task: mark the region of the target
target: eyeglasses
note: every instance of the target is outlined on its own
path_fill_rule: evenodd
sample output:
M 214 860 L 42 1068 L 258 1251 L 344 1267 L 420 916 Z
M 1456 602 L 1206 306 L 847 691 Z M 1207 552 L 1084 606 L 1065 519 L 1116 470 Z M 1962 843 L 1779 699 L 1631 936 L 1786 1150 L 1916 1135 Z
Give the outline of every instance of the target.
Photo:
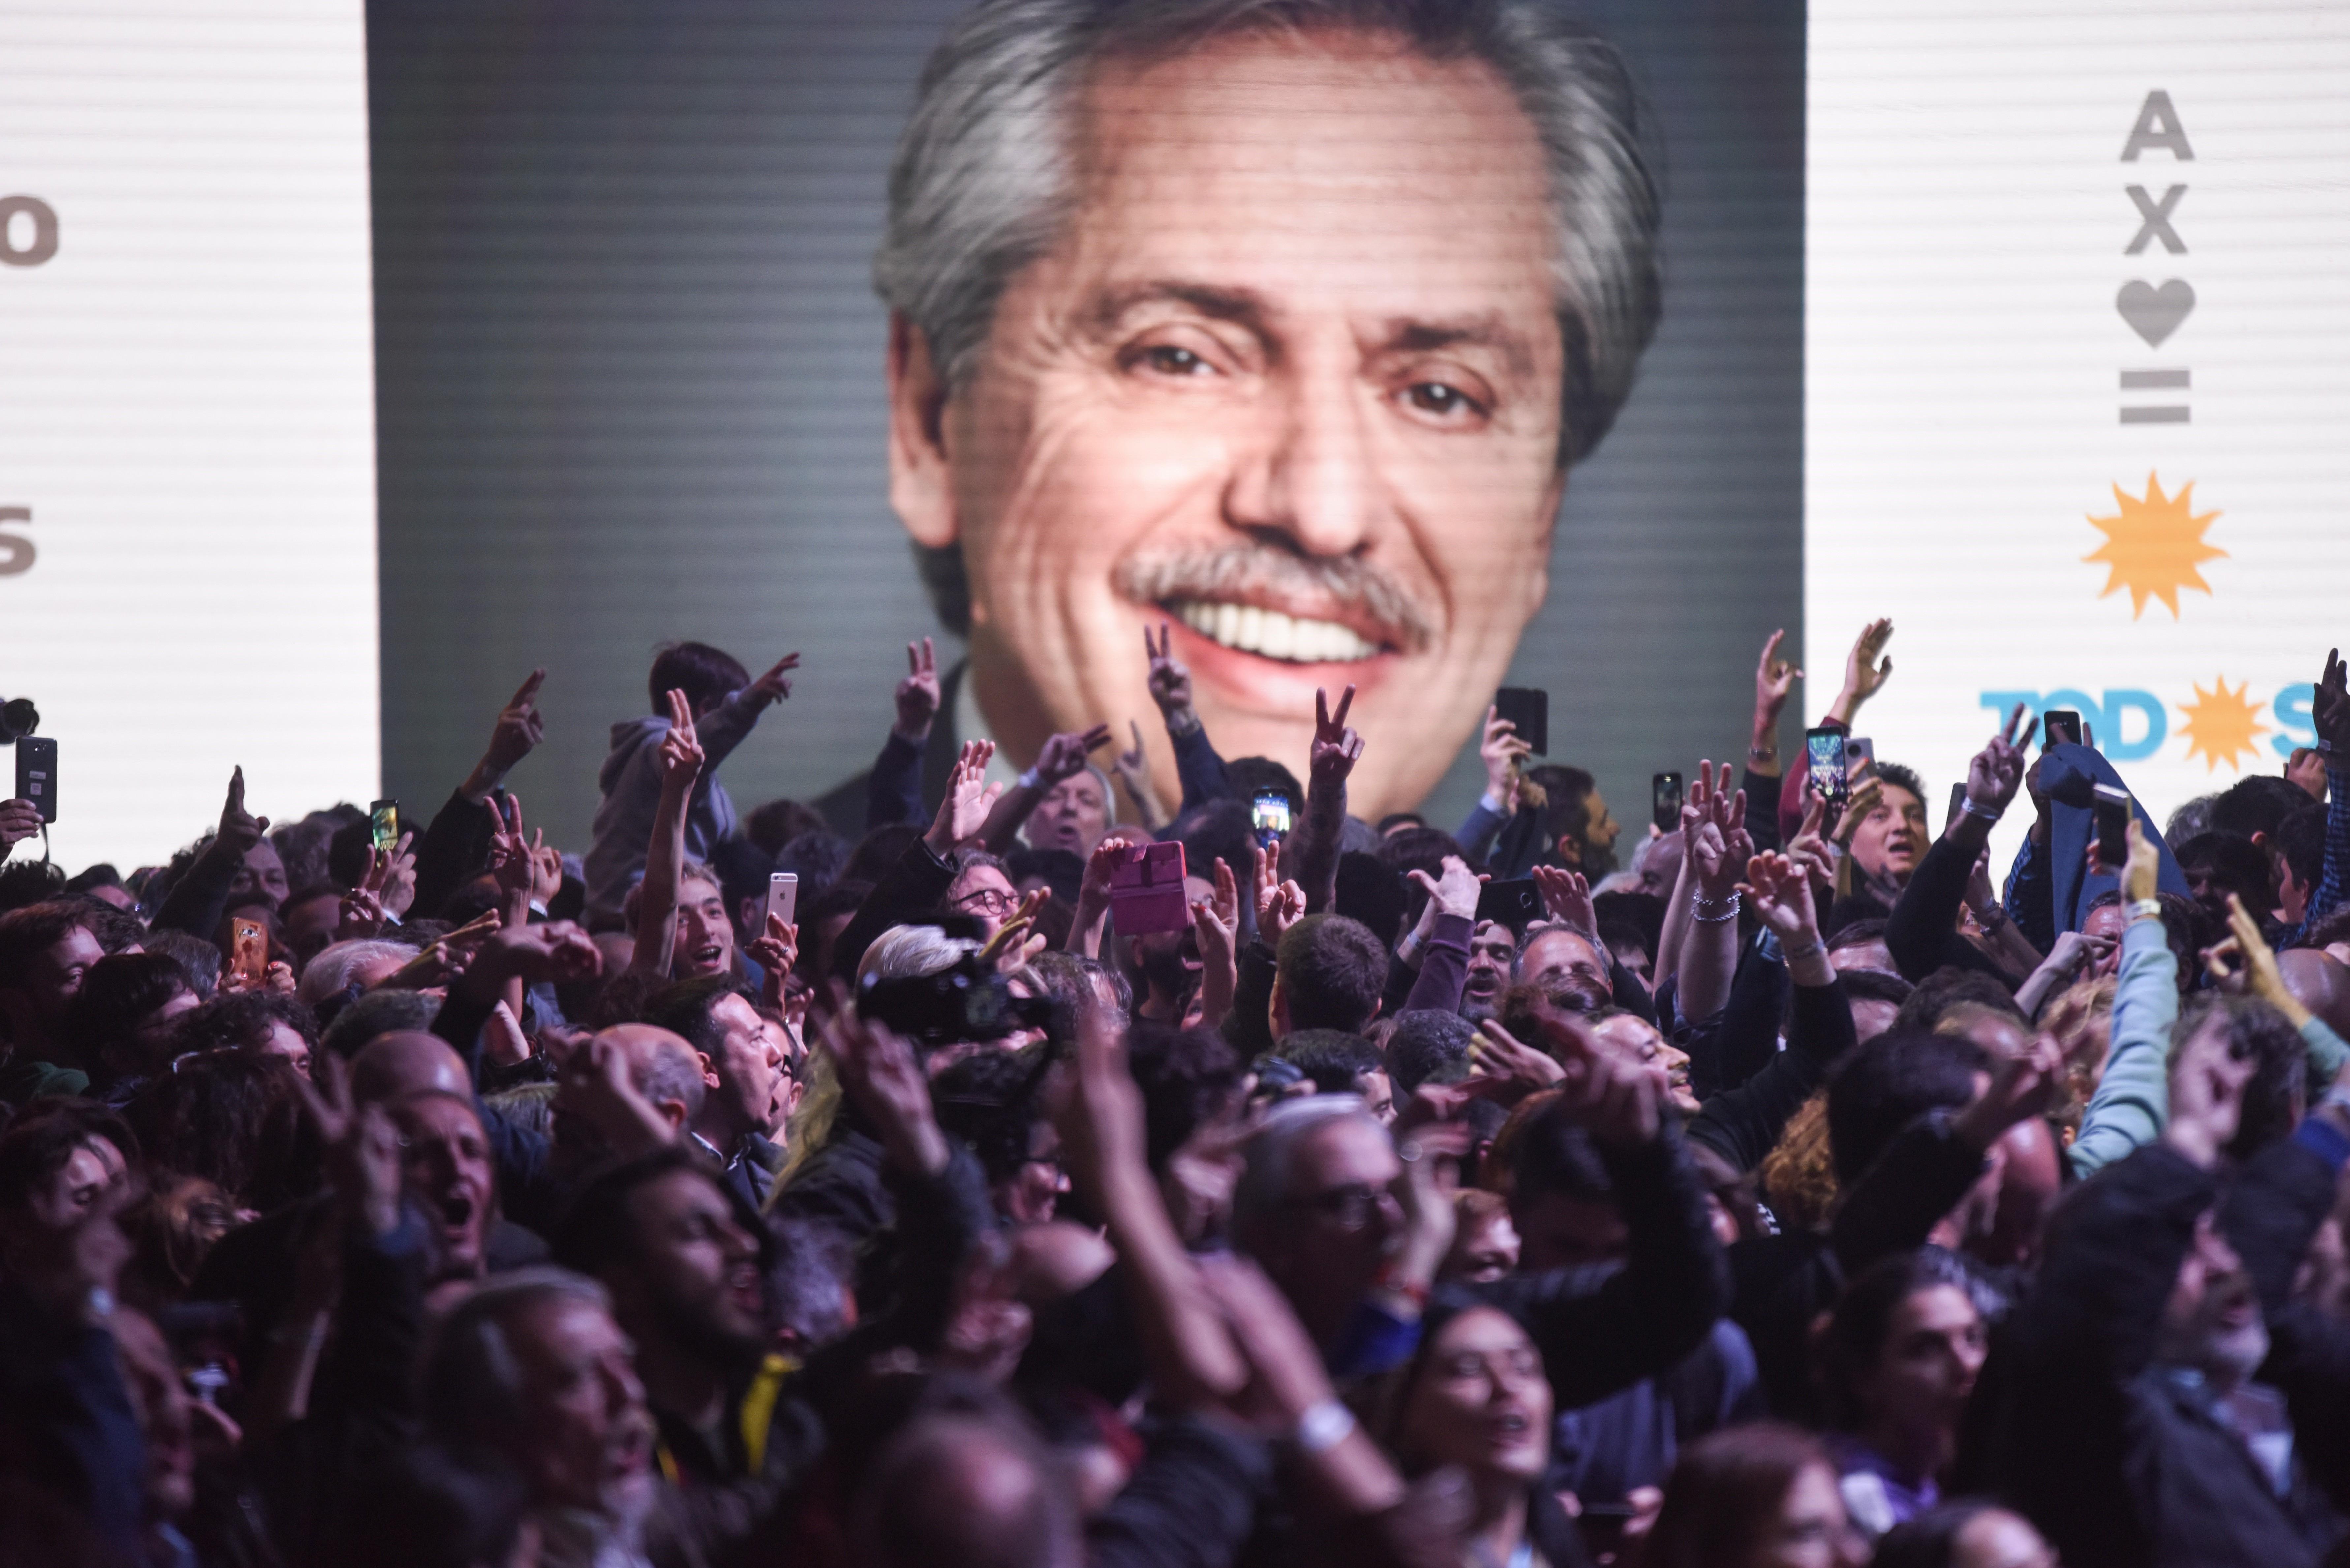
M 990 888 L 981 888 L 951 900 L 952 907 L 964 909 L 974 909 L 992 917 L 1004 915 L 1017 908 L 1018 900 L 1016 894 Z

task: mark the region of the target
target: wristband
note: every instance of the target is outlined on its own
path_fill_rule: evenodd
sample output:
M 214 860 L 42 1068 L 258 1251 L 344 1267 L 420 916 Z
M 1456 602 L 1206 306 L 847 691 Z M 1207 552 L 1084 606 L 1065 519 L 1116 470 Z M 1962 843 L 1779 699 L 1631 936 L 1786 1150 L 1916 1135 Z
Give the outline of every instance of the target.
M 1775 745 L 1768 747 L 1750 745 L 1747 755 L 1750 761 L 1760 763 L 1777 760 L 1779 754 Z
M 1355 1432 L 1357 1422 L 1351 1411 L 1335 1397 L 1326 1397 L 1310 1407 L 1301 1416 L 1290 1437 L 1291 1444 L 1304 1455 L 1317 1456 L 1335 1449 Z
M 2128 919 L 2133 922 L 2144 919 L 2160 919 L 2163 913 L 2163 907 L 2158 898 L 2146 898 L 2129 902 L 2126 906 Z
M 1018 787 L 1035 791 L 1043 787 L 1043 782 L 1037 769 L 1032 767 L 1020 774 L 1017 781 Z
M 1826 950 L 1824 941 L 1816 940 L 1800 949 L 1782 946 L 1782 957 L 1789 964 L 1807 961 L 1814 957 L 1824 955 Z
M 2004 811 L 2001 808 L 1987 806 L 1976 802 L 1970 794 L 1962 797 L 1961 809 L 1966 815 L 1977 817 L 1994 824 L 2001 820 Z

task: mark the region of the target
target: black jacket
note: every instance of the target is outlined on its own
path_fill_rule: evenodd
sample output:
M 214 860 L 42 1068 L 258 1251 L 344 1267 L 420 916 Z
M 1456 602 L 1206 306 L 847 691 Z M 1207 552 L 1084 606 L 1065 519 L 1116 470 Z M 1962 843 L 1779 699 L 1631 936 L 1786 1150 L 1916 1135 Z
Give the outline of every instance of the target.
M 2279 1496 L 2239 1438 L 2211 1416 L 2208 1395 L 2156 1360 L 2160 1322 L 2199 1220 L 2220 1199 L 2220 1180 L 2165 1145 L 2154 1144 L 2106 1169 L 2078 1188 L 2053 1219 L 2037 1286 L 1994 1342 L 1993 1360 L 2010 1363 L 1994 1380 L 2002 1402 L 1989 1428 L 1989 1467 L 2002 1495 L 2033 1520 L 2072 1568 L 2168 1563 L 2199 1568 L 2315 1568 L 2343 1536 L 2343 1524 L 2295 1460 L 2286 1490 Z

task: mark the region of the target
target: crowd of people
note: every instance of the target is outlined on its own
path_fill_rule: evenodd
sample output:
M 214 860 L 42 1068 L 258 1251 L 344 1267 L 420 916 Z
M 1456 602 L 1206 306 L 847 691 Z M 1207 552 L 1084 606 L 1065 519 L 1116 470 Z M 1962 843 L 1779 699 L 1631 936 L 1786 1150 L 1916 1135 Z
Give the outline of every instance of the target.
M 1732 1568 L 2350 1563 L 2350 680 L 2329 655 L 2313 704 L 2319 743 L 2289 764 L 2101 843 L 2095 787 L 2127 788 L 2104 755 L 2013 715 L 1964 766 L 1939 834 L 1919 774 L 1887 757 L 1831 780 L 1781 747 L 1798 671 L 1763 649 L 1744 766 L 1699 763 L 1676 819 L 1623 835 L 1589 774 L 1538 760 L 1506 719 L 1487 717 L 1484 796 L 1461 824 L 1350 815 L 1351 691 L 1324 695 L 1307 757 L 1221 757 L 1164 635 L 1136 649 L 1180 766 L 1181 799 L 1157 799 L 1139 734 L 1056 733 L 1013 785 L 987 782 L 993 742 L 965 741 L 940 798 L 923 798 L 922 757 L 942 702 L 934 653 L 914 646 L 854 825 L 785 799 L 740 812 L 713 775 L 791 689 L 795 655 L 760 674 L 691 641 L 657 654 L 646 716 L 616 725 L 588 845 L 549 845 L 504 782 L 543 736 L 535 671 L 495 719 L 481 761 L 420 831 L 390 841 L 351 805 L 273 825 L 232 778 L 217 824 L 165 866 L 66 869 L 38 858 L 38 812 L 0 803 L 0 1565 L 140 1568 L 1364 1563 Z M 1863 629 L 1821 726 L 1848 732 L 1891 676 L 1886 622 Z M 2033 826 L 2002 881 L 1988 837 L 2012 811 Z

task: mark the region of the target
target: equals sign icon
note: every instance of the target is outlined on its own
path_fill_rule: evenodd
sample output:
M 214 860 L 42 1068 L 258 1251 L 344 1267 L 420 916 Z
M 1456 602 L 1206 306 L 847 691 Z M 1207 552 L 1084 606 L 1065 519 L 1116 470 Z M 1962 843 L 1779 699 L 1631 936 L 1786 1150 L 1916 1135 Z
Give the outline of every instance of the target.
M 2184 391 L 2190 387 L 2190 372 L 2188 369 L 2121 369 L 2118 383 L 2123 392 L 2165 389 Z M 2120 407 L 2118 421 L 2124 424 L 2159 423 L 2185 423 L 2190 421 L 2190 408 L 2186 402 Z

